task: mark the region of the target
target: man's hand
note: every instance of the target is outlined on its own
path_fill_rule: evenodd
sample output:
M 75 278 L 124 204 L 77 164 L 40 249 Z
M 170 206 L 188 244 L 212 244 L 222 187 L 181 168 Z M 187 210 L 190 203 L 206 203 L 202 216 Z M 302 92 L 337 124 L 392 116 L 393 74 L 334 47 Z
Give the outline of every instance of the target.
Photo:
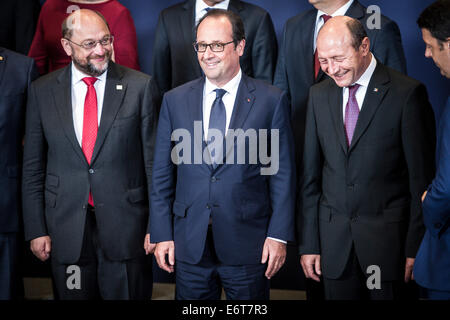
M 421 199 L 422 203 L 424 201 L 427 194 L 427 189 L 423 194 Z
M 306 277 L 314 280 L 318 282 L 320 282 L 321 270 L 320 261 L 322 256 L 313 254 L 309 255 L 310 254 L 307 255 L 302 255 L 300 261 L 303 271 Z
M 286 257 L 286 244 L 272 239 L 266 238 L 263 248 L 261 263 L 264 264 L 268 261 L 268 265 L 266 271 L 265 276 L 269 279 L 278 272 L 278 271 L 283 265 L 285 261 Z
M 156 244 L 156 247 L 154 251 L 154 254 L 159 267 L 164 270 L 170 273 L 174 272 L 175 256 L 174 252 L 175 248 L 174 241 L 164 241 Z M 168 258 L 169 264 L 166 263 L 166 255 L 168 255 Z
M 51 248 L 51 238 L 49 236 L 45 236 L 37 238 L 36 238 L 30 241 L 30 248 L 33 253 L 36 257 L 42 261 L 46 261 L 50 256 Z
M 415 259 L 416 258 L 406 258 L 405 271 L 405 275 L 404 279 L 405 283 L 407 283 L 411 280 L 415 280 L 414 279 L 412 275 Z
M 153 254 L 155 250 L 156 244 L 150 242 L 150 234 L 146 234 L 144 241 L 144 247 L 146 255 L 151 254 Z

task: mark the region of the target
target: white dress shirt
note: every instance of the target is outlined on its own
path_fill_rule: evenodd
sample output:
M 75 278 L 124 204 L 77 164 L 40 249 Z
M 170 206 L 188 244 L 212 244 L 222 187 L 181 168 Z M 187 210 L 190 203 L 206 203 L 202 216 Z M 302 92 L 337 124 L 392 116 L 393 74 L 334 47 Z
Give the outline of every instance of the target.
M 371 52 L 371 61 L 369 65 L 365 71 L 361 76 L 356 82 L 352 84 L 359 84 L 360 86 L 356 92 L 355 95 L 358 105 L 360 112 L 362 107 L 369 83 L 377 64 L 378 63 Z M 348 87 L 343 87 L 343 119 L 345 123 L 345 113 L 346 105 L 348 101 L 349 97 L 349 91 Z
M 314 33 L 313 54 L 315 54 L 317 37 L 320 30 L 324 24 L 324 19 L 320 17 L 323 15 L 328 15 L 328 14 L 320 10 L 318 10 L 316 18 L 315 30 Z M 344 5 L 338 9 L 332 14 L 329 16 L 333 17 L 340 16 L 346 15 L 345 14 L 353 2 L 355 0 L 350 0 Z
M 243 71 L 239 70 L 238 74 L 221 88 L 227 91 L 223 96 L 222 100 L 224 104 L 226 112 L 226 118 L 225 135 L 226 135 L 229 125 L 234 106 L 237 93 L 242 76 L 242 72 Z M 216 93 L 214 90 L 220 88 L 210 82 L 206 76 L 205 81 L 203 95 L 203 122 L 204 138 L 206 142 L 208 136 L 209 122 L 211 111 L 212 105 L 216 97 Z
M 225 136 L 227 132 L 229 127 L 229 126 L 236 99 L 237 93 L 242 76 L 241 68 L 237 75 L 227 83 L 219 89 L 226 89 L 226 93 L 223 95 L 222 100 L 224 104 L 226 112 L 226 119 Z M 207 141 L 208 132 L 209 124 L 209 120 L 211 112 L 212 105 L 216 97 L 216 93 L 214 90 L 220 88 L 210 82 L 206 76 L 205 81 L 203 93 L 203 120 L 204 140 Z M 270 237 L 267 237 L 273 240 L 286 244 L 287 242 L 283 240 Z
M 196 0 L 195 13 L 195 25 L 197 25 L 200 19 L 207 13 L 206 8 L 221 9 L 227 10 L 230 0 L 225 0 L 217 4 L 212 7 L 210 7 L 202 0 Z
M 75 133 L 80 146 L 82 145 L 83 120 L 84 118 L 84 107 L 85 99 L 87 92 L 87 86 L 82 79 L 85 77 L 92 77 L 85 74 L 76 68 L 72 62 L 71 71 L 72 74 L 71 79 L 71 91 L 72 111 Z M 105 71 L 101 76 L 97 77 L 98 80 L 94 83 L 94 87 L 96 91 L 97 98 L 98 116 L 98 125 L 100 125 L 100 122 L 103 104 L 107 71 Z

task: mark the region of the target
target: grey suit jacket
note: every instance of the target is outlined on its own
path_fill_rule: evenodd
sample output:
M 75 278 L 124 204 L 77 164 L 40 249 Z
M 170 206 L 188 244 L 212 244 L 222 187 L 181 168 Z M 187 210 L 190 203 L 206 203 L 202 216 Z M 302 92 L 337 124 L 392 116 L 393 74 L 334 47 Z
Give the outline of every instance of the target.
M 100 246 L 110 260 L 123 260 L 133 258 L 142 253 L 144 237 L 146 233 L 149 213 L 149 194 L 151 190 L 151 174 L 156 121 L 156 106 L 154 100 L 157 95 L 156 87 L 149 76 L 111 62 L 108 68 L 102 113 L 97 138 L 90 165 L 87 162 L 75 135 L 72 115 L 71 94 L 71 65 L 40 78 L 31 85 L 27 109 L 25 145 L 23 169 L 23 203 L 26 240 L 30 240 L 48 234 L 52 240 L 52 254 L 59 262 L 67 264 L 74 263 L 78 260 L 82 246 L 89 191 L 93 194 Z

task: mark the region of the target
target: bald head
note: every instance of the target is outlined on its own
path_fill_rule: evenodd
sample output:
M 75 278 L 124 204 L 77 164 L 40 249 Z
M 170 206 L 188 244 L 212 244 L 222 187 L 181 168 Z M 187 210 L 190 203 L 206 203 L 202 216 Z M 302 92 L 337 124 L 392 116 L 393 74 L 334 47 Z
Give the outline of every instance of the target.
M 370 41 L 362 25 L 358 20 L 345 16 L 338 16 L 329 20 L 324 25 L 318 34 L 317 43 L 317 49 L 319 61 L 324 72 L 334 79 L 337 85 L 342 87 L 351 85 L 359 79 L 369 65 L 372 57 L 369 50 L 370 46 Z
M 93 25 L 98 26 L 106 27 L 109 33 L 109 26 L 106 20 L 101 13 L 92 10 L 86 9 L 81 9 L 75 11 L 71 14 L 63 21 L 62 26 L 62 37 L 70 40 L 74 32 L 79 31 L 85 28 Z

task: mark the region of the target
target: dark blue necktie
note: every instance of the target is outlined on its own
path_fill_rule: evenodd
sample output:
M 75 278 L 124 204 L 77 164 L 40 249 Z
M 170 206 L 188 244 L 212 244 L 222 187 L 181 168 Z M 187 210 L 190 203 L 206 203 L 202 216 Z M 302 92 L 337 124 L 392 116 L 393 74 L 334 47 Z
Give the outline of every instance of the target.
M 207 12 L 208 12 L 214 8 L 208 7 L 207 6 L 204 10 Z
M 228 91 L 221 89 L 215 89 L 216 94 L 216 98 L 213 103 L 211 109 L 210 117 L 209 122 L 209 129 L 217 129 L 221 131 L 223 137 L 225 137 L 226 115 L 225 105 L 222 100 L 223 95 Z M 214 158 L 215 154 L 214 150 L 212 150 L 211 159 L 213 163 L 217 163 Z M 210 142 L 210 134 L 208 134 L 208 142 Z

